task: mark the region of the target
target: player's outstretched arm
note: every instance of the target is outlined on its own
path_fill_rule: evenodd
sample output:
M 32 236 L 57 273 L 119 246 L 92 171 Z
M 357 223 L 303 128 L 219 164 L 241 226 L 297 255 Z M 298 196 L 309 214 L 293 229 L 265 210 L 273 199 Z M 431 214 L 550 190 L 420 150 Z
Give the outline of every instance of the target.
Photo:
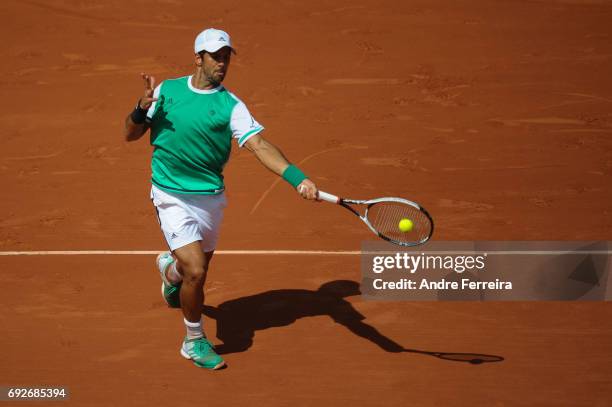
M 154 77 L 141 72 L 145 88 L 144 95 L 138 102 L 133 112 L 128 115 L 125 121 L 125 127 L 124 136 L 126 141 L 134 141 L 139 139 L 148 129 L 148 124 L 145 122 L 148 109 L 150 108 L 153 102 L 157 100 L 153 95 L 155 87 L 155 81 Z
M 317 189 L 315 184 L 309 179 L 296 167 L 289 162 L 277 147 L 262 137 L 261 134 L 256 134 L 247 140 L 244 146 L 255 155 L 264 166 L 276 174 L 282 177 L 292 185 L 303 198 L 313 200 L 317 198 Z

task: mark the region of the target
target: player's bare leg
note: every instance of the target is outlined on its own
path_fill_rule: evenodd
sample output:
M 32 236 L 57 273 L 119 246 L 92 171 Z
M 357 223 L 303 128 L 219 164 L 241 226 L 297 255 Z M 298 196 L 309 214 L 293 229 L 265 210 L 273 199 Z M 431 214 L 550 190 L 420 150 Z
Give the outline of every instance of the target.
M 205 283 L 209 265 L 215 251 L 203 253 L 201 249 L 200 241 L 196 241 L 180 248 L 175 250 L 173 254 L 177 261 L 177 270 L 183 277 L 183 282 L 180 295 L 183 314 L 188 321 L 195 322 L 199 321 L 201 316 L 201 307 L 203 303 L 203 288 Z
M 213 255 L 214 251 L 204 253 L 201 249 L 200 241 L 196 241 L 173 251 L 177 262 L 177 271 L 184 277 L 180 293 L 180 300 L 187 330 L 187 336 L 184 341 L 181 350 L 181 354 L 188 359 L 192 359 L 197 366 L 212 369 L 218 369 L 225 365 L 224 360 L 215 353 L 210 343 L 203 334 L 201 323 L 201 309 L 204 297 L 203 290 L 209 265 Z

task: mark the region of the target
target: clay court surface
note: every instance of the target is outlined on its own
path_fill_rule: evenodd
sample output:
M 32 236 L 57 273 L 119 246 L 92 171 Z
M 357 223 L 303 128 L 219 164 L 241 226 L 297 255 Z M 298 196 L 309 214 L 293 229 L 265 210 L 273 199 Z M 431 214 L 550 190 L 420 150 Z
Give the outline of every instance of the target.
M 612 78 L 612 1 L 340 1 L 332 2 L 178 1 L 23 1 L 1 1 L 0 130 L 0 251 L 71 250 L 161 250 L 165 247 L 148 197 L 150 148 L 146 139 L 129 144 L 122 141 L 122 123 L 142 92 L 142 70 L 161 80 L 191 73 L 193 36 L 208 25 L 228 30 L 238 50 L 225 85 L 243 99 L 271 139 L 324 190 L 357 199 L 396 194 L 422 203 L 436 219 L 436 240 L 612 240 Z M 247 255 L 221 254 L 214 259 L 207 286 L 205 330 L 220 345 L 218 322 L 241 333 L 222 349 L 229 368 L 215 373 L 198 369 L 177 354 L 183 332 L 180 312 L 164 306 L 153 255 L 0 256 L 2 279 L 0 357 L 0 386 L 68 386 L 74 406 L 142 405 L 395 406 L 609 406 L 612 387 L 612 309 L 608 303 L 469 303 L 367 302 L 357 296 L 343 297 L 317 294 L 319 286 L 337 280 L 360 281 L 359 255 Z M 372 235 L 345 210 L 304 201 L 266 170 L 248 152 L 235 150 L 226 171 L 228 201 L 219 250 L 358 250 Z M 492 355 L 504 360 L 476 365 L 436 357 L 433 352 Z

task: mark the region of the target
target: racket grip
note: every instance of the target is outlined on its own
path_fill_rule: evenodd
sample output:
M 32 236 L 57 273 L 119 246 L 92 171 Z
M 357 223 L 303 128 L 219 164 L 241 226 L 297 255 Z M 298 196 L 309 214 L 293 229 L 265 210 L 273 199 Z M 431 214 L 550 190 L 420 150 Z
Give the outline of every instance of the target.
M 319 190 L 318 192 L 317 190 L 317 200 L 319 200 L 329 202 L 334 204 L 338 204 L 340 202 L 340 198 L 334 195 Z

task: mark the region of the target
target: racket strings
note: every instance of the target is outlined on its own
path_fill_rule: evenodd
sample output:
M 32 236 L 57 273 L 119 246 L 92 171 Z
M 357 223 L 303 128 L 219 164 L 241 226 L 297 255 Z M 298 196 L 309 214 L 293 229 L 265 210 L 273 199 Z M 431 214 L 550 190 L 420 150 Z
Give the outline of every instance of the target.
M 401 243 L 410 244 L 426 241 L 430 237 L 432 225 L 428 217 L 420 210 L 406 203 L 390 201 L 384 201 L 371 205 L 368 210 L 367 218 L 374 229 L 385 238 Z M 412 230 L 406 232 L 400 231 L 399 224 L 402 219 L 409 219 L 413 224 Z

